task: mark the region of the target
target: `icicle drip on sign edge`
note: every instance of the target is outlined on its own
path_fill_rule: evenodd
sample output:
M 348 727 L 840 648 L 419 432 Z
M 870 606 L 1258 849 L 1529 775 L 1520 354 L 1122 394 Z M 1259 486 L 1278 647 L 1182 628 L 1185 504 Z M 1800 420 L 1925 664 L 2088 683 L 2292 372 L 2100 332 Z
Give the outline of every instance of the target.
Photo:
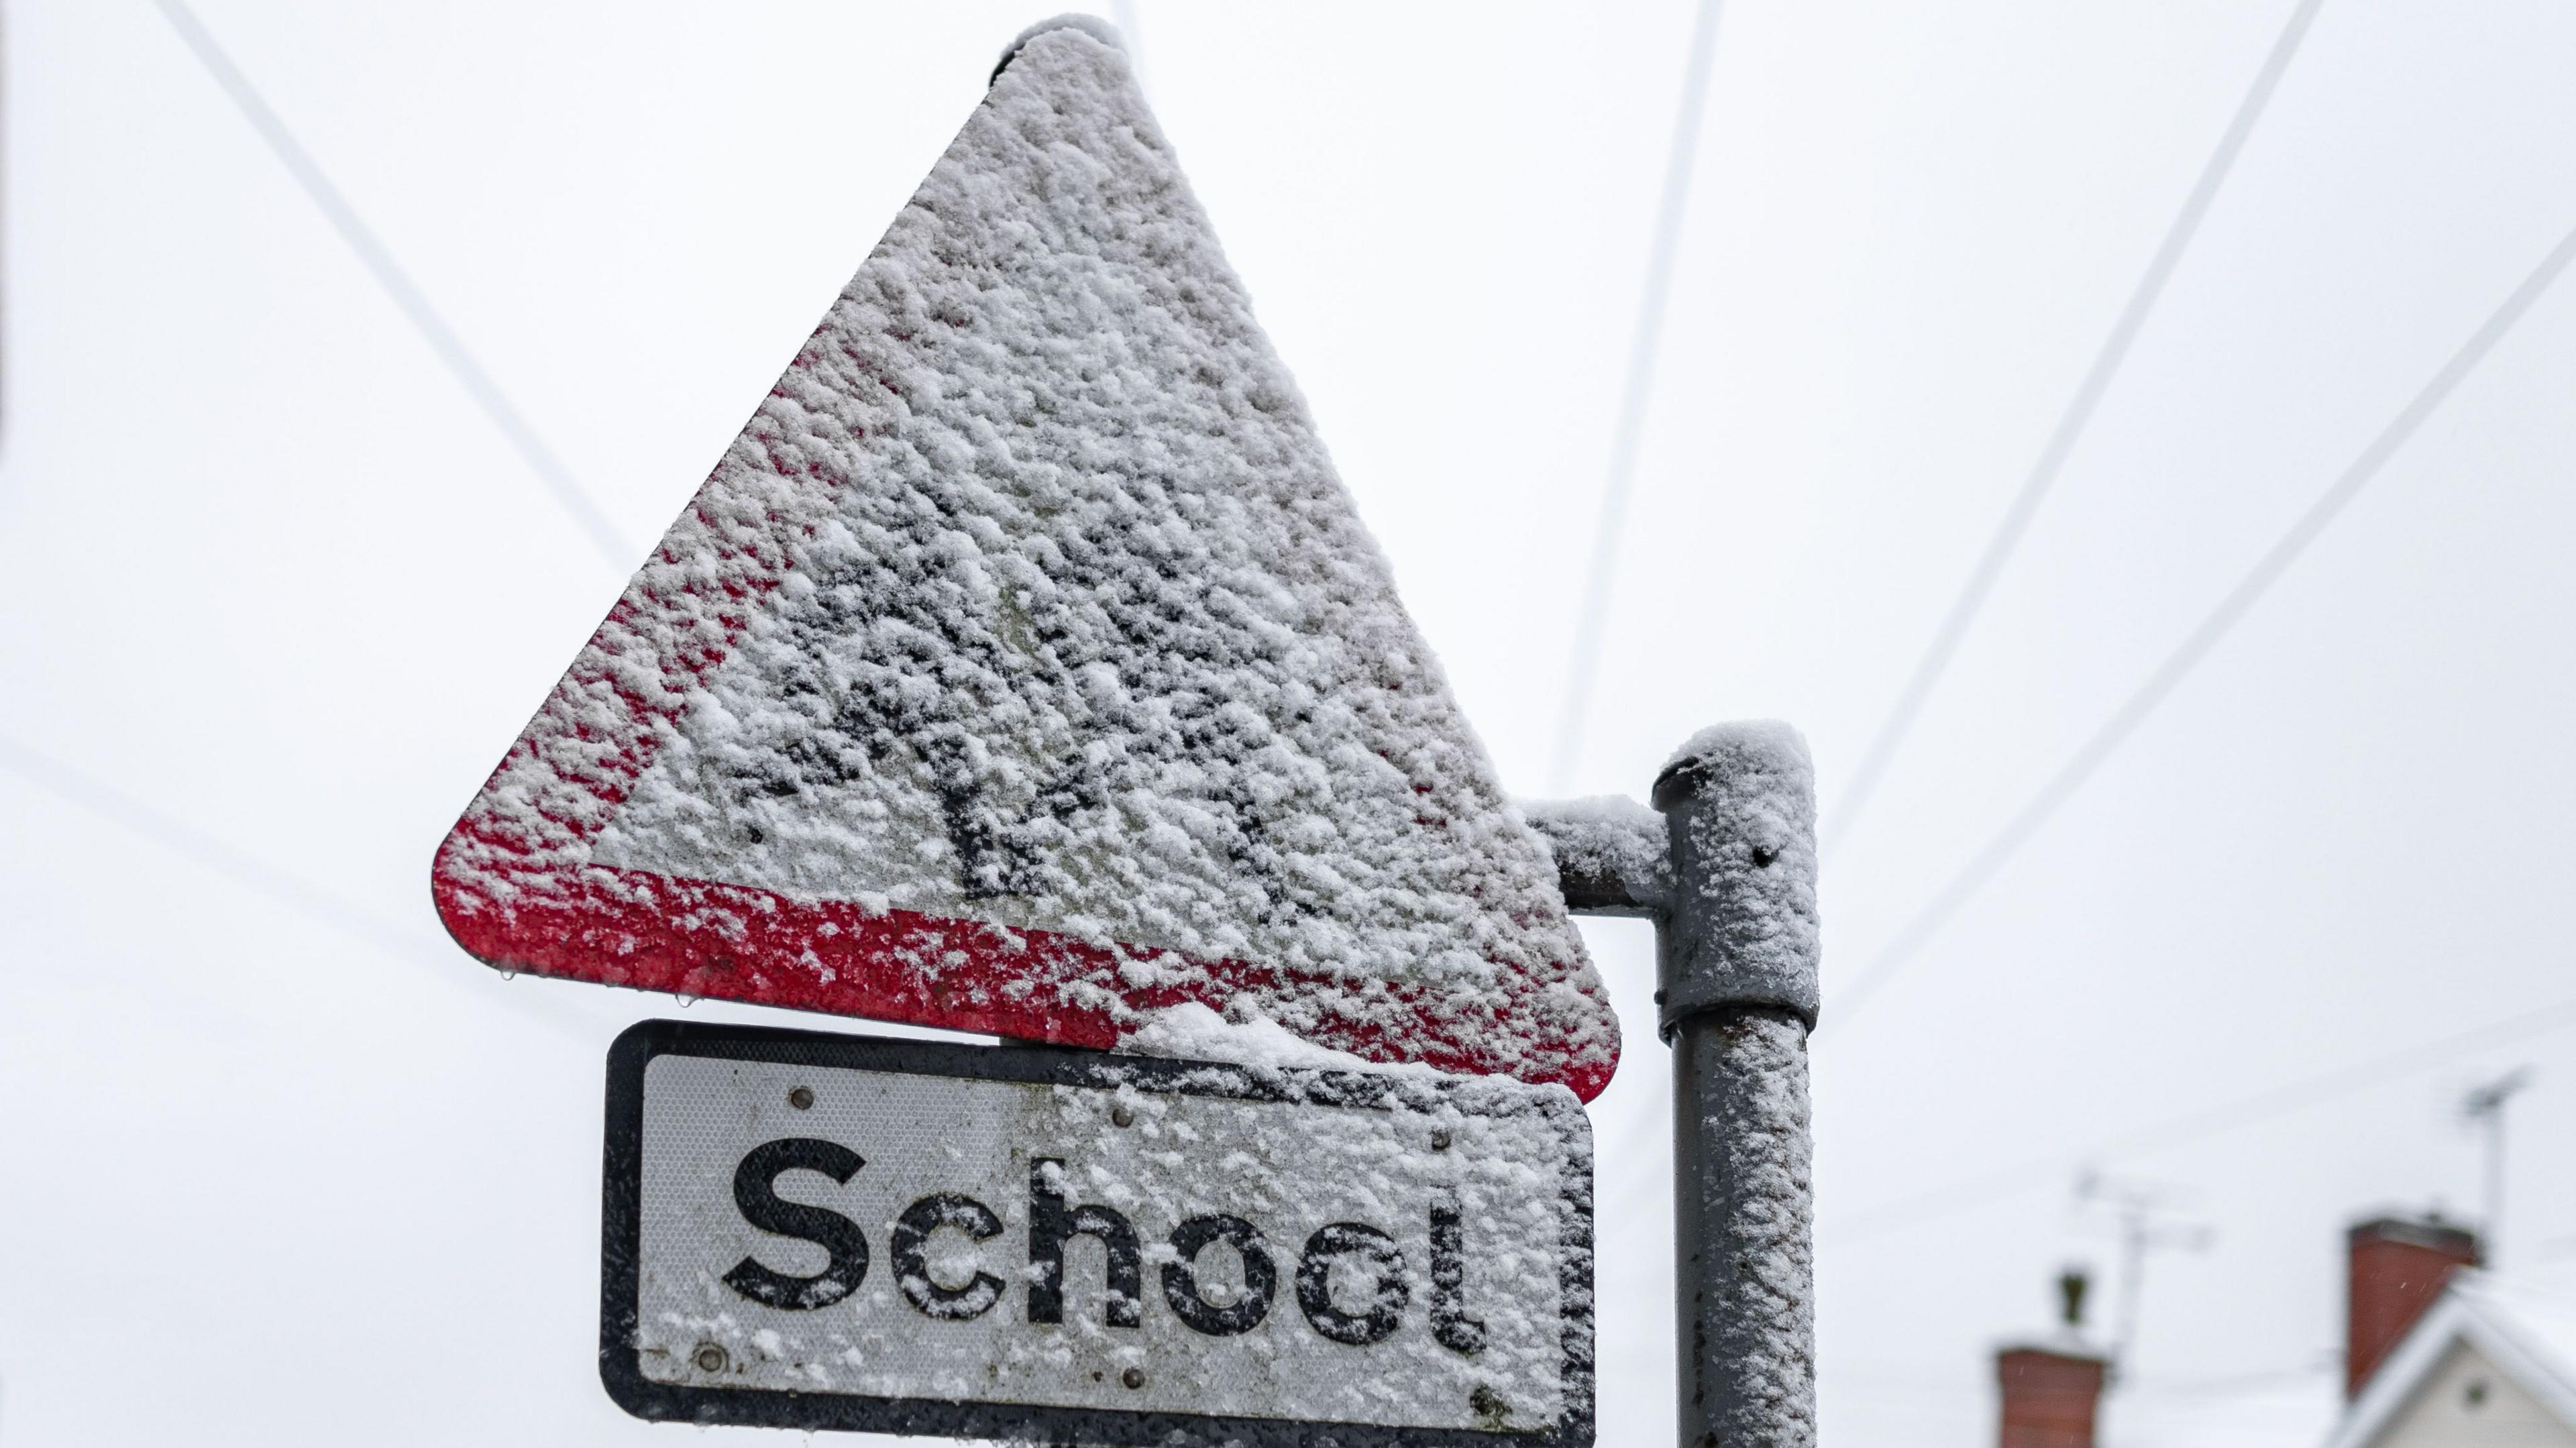
M 1112 1046 L 1152 1011 L 1190 1002 L 1261 1018 L 1362 1058 L 1563 1083 L 1589 1099 L 1616 1066 L 1618 1029 L 1537 842 L 1510 807 L 1355 511 L 1116 47 L 1077 27 L 1029 37 L 454 828 L 432 870 L 439 913 L 464 949 L 502 969 L 1091 1046 Z

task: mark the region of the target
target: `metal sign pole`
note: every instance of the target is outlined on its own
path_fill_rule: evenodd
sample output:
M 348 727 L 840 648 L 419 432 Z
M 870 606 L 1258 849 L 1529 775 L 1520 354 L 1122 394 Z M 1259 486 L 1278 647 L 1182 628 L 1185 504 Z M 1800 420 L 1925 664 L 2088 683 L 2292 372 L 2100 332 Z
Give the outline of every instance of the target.
M 1681 1448 L 1810 1448 L 1814 1441 L 1810 1140 L 1806 1041 L 1819 1005 L 1812 768 L 1802 741 L 1782 724 L 1735 724 L 1704 731 L 1660 774 L 1651 796 L 1662 826 L 1633 805 L 1624 816 L 1588 805 L 1532 807 L 1531 822 L 1555 849 L 1569 907 L 1580 913 L 1646 916 L 1658 925 L 1658 1029 L 1674 1049 L 1678 1405 Z

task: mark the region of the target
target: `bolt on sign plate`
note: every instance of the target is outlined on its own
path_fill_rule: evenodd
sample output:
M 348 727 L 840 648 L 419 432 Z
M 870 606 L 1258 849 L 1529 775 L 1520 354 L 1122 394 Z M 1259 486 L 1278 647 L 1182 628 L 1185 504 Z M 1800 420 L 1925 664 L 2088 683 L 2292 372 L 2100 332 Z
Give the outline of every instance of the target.
M 1032 1047 L 981 1047 L 655 1021 L 632 1027 L 610 1049 L 601 1359 L 610 1394 L 646 1419 L 1103 1444 L 1570 1448 L 1593 1441 L 1591 1145 L 1587 1120 L 1570 1093 L 1501 1079 L 1252 1068 Z
M 1259 1015 L 1314 1041 L 1371 1059 L 1564 1083 L 1588 1099 L 1611 1078 L 1619 1030 L 1538 842 L 1511 808 L 1209 227 L 1112 38 L 1065 20 L 1025 38 L 942 159 L 812 334 L 449 835 L 431 876 L 440 916 L 466 951 L 505 970 L 1107 1048 L 1162 1009 L 1188 1004 Z

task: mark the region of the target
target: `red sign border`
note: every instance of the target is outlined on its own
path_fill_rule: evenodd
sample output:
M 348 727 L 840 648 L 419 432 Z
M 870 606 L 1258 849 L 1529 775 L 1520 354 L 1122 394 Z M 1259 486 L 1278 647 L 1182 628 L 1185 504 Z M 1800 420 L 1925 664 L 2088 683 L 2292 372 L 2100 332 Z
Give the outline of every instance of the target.
M 792 561 L 777 534 L 846 486 L 831 466 L 767 436 L 761 412 L 633 581 L 440 848 L 431 874 L 434 903 L 449 933 L 468 954 L 507 971 L 1098 1048 L 1117 1044 L 1119 1014 L 1195 1002 L 1218 1009 L 1245 993 L 1303 1038 L 1374 1061 L 1563 1083 L 1587 1101 L 1606 1087 L 1618 1061 L 1616 1038 L 1597 1061 L 1532 1029 L 1543 1024 L 1511 1010 L 1575 972 L 1559 961 L 1554 981 L 1517 969 L 1502 982 L 1503 1009 L 1429 989 L 1229 960 L 1191 960 L 1190 984 L 1133 983 L 1122 953 L 1075 937 L 894 910 L 872 913 L 854 902 L 804 901 L 753 887 L 590 864 L 587 847 L 655 756 L 665 731 L 749 627 L 759 601 L 778 587 Z M 504 811 L 493 803 L 515 769 L 542 768 L 573 792 Z M 1509 1038 L 1520 1050 L 1465 1045 Z

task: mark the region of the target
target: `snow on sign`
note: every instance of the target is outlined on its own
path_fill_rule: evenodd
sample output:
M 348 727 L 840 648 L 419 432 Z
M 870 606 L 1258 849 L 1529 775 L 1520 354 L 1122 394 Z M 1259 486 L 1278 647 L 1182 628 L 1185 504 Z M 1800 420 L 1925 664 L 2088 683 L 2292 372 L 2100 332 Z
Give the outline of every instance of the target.
M 1592 1442 L 1590 1138 L 1584 1113 L 1565 1092 L 1500 1078 L 1250 1068 L 1034 1048 L 1004 1049 L 649 1021 L 624 1034 L 611 1050 L 600 1365 L 611 1395 L 647 1419 L 917 1433 L 1043 1443 L 1567 1448 Z
M 501 969 L 1103 1047 L 1182 1003 L 1267 1021 L 1362 1057 L 1563 1083 L 1589 1099 L 1614 1070 L 1618 1030 L 1537 842 L 1509 806 L 1330 464 L 1292 379 L 1269 346 L 1106 27 L 1067 18 L 1023 36 L 972 117 L 792 362 L 452 832 L 433 867 L 437 908 L 463 948 Z

